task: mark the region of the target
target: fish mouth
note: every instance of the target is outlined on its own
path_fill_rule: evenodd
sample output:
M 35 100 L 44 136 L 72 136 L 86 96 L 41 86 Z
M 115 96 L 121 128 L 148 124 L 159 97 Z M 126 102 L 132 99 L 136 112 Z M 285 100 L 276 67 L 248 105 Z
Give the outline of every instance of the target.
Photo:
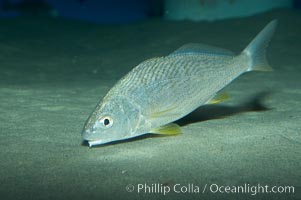
M 94 146 L 106 143 L 104 140 L 86 140 L 89 146 L 90 149 L 92 146 Z
M 88 143 L 89 148 L 93 147 L 94 146 L 104 144 L 109 142 L 111 142 L 105 139 L 99 139 L 97 136 L 93 135 L 95 132 L 96 131 L 92 131 L 88 129 L 84 129 L 82 132 L 82 137 L 83 141 Z

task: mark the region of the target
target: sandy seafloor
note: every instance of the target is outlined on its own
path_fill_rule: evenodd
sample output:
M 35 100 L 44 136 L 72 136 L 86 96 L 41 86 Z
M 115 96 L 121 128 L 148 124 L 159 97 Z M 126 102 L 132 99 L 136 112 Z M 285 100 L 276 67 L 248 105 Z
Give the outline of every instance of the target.
M 248 18 L 199 23 L 187 21 L 176 22 L 157 20 L 139 22 L 121 26 L 92 24 L 81 22 L 56 19 L 34 19 L 30 18 L 0 19 L 0 193 L 1 199 L 143 199 L 301 199 L 301 19 L 301 13 L 293 10 L 277 10 L 268 13 Z M 85 121 L 97 103 L 120 77 L 143 60 L 153 57 L 166 55 L 183 44 L 191 42 L 199 42 L 219 46 L 239 52 L 273 18 L 279 19 L 279 25 L 271 43 L 268 53 L 269 60 L 275 71 L 271 73 L 256 72 L 243 75 L 225 89 L 231 95 L 231 99 L 223 104 L 200 110 L 180 121 L 184 134 L 172 137 L 144 137 L 133 141 L 93 148 L 81 145 L 81 131 Z M 294 194 L 243 194 L 225 194 L 212 193 L 209 189 L 212 184 L 223 186 L 257 185 L 280 186 L 295 186 Z M 172 190 L 175 184 L 187 185 L 191 183 L 200 188 L 200 192 L 179 194 L 172 191 L 165 196 L 159 192 L 137 192 L 137 184 L 169 186 Z M 268 109 L 264 111 L 249 111 L 250 103 L 245 104 L 263 92 L 271 93 L 262 102 Z M 131 183 L 135 188 L 134 192 L 127 192 L 125 187 Z M 206 192 L 201 192 L 207 183 Z

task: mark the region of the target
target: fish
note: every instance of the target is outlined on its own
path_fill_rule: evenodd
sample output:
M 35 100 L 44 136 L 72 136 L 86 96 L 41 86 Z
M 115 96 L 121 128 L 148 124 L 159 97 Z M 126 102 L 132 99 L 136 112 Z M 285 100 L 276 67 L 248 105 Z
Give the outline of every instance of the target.
M 146 60 L 136 66 L 115 84 L 98 104 L 87 120 L 81 133 L 83 141 L 87 141 L 90 147 L 127 139 L 151 133 L 153 134 L 174 135 L 182 133 L 180 126 L 173 122 L 187 115 L 202 105 L 211 104 L 220 102 L 223 98 L 216 97 L 223 88 L 244 73 L 252 71 L 271 71 L 273 70 L 267 61 L 266 54 L 266 50 L 277 26 L 277 20 L 273 20 L 264 27 L 242 52 L 236 54 L 229 50 L 209 45 L 197 43 L 189 43 L 182 46 L 167 56 L 157 57 Z

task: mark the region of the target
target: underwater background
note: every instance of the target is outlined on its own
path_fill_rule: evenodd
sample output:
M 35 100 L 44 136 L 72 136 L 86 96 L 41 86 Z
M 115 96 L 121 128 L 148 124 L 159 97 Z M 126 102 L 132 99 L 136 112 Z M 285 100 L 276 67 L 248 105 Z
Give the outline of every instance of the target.
M 195 199 L 301 199 L 301 17 L 301 0 L 186 0 L 65 0 L 0 0 L 0 199 Z M 171 137 L 142 136 L 133 140 L 90 148 L 82 142 L 81 133 L 84 123 L 97 104 L 117 81 L 139 63 L 149 58 L 167 55 L 182 45 L 191 42 L 204 43 L 232 50 L 239 53 L 264 26 L 273 19 L 278 19 L 278 25 L 267 52 L 269 63 L 275 69 L 272 73 L 254 72 L 241 76 L 224 90 L 231 95 L 231 99 L 218 105 L 202 107 L 177 122 L 183 129 L 183 134 Z M 245 191 L 234 190 L 241 186 Z

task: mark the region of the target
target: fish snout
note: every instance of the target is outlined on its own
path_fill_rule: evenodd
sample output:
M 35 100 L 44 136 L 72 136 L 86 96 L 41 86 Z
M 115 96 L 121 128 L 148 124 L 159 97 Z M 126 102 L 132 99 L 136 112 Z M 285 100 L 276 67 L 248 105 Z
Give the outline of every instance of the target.
M 92 126 L 91 128 L 87 128 L 83 129 L 81 134 L 84 141 L 85 140 L 89 140 L 93 139 L 93 135 L 94 135 L 96 131 L 95 130 Z
M 87 142 L 90 148 L 91 147 L 97 145 L 105 143 L 100 139 L 96 136 L 99 134 L 96 134 L 96 130 L 93 128 L 87 128 L 89 129 L 84 129 L 82 132 L 82 137 L 83 141 Z

